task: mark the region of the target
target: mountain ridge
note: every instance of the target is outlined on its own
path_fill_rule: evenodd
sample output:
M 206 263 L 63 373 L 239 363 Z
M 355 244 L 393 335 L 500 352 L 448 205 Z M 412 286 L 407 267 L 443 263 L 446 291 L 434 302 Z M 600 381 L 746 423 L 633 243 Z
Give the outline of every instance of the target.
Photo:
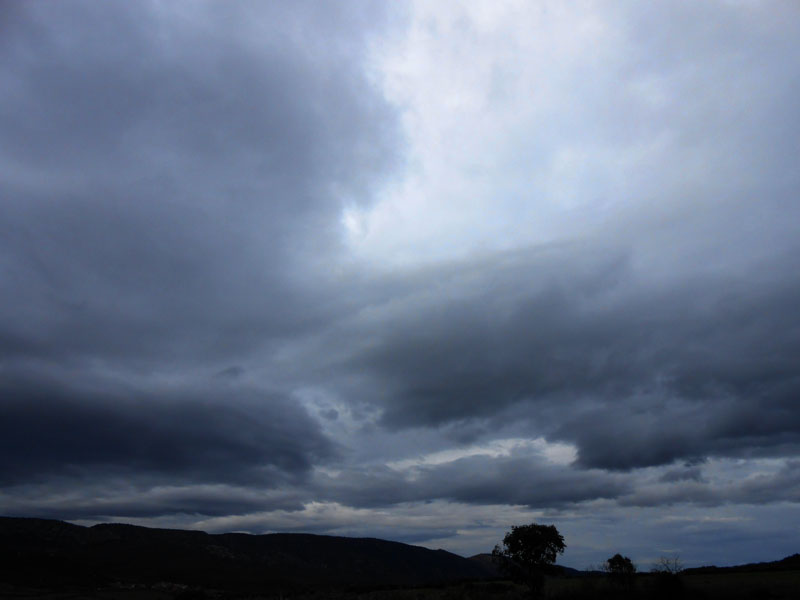
M 353 538 L 302 533 L 281 533 L 261 534 L 233 533 L 211 534 L 203 531 L 151 528 L 121 523 L 107 523 L 86 527 L 58 520 L 0 517 L 0 573 L 7 579 L 28 583 L 59 584 L 89 582 L 104 584 L 111 582 L 148 583 L 167 581 L 188 585 L 230 587 L 231 581 L 241 588 L 318 585 L 350 586 L 435 584 L 492 577 L 493 573 L 482 565 L 444 550 L 434 550 L 376 538 Z

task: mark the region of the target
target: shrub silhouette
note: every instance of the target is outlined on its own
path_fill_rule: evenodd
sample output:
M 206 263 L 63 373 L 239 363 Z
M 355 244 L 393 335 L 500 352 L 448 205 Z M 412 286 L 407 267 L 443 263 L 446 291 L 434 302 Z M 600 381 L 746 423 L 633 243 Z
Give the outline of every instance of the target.
M 656 597 L 671 598 L 678 597 L 684 593 L 684 585 L 679 575 L 683 570 L 683 565 L 679 557 L 677 556 L 671 558 L 662 556 L 650 571 L 656 575 L 653 583 Z
M 629 587 L 632 585 L 634 576 L 637 570 L 635 566 L 629 558 L 618 553 L 605 561 L 603 565 L 603 569 L 611 578 L 612 582 L 617 585 Z
M 652 567 L 651 572 L 655 573 L 677 575 L 683 571 L 683 564 L 679 556 L 669 557 L 662 556 L 656 564 Z

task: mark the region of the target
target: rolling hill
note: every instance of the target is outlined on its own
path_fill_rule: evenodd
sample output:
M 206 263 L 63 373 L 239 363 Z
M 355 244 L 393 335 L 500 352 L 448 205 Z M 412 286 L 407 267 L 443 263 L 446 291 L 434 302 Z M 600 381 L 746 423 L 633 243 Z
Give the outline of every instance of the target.
M 0 517 L 0 575 L 3 581 L 34 586 L 136 584 L 151 585 L 160 581 L 213 588 L 257 589 L 299 586 L 331 586 L 420 585 L 492 577 L 491 570 L 479 563 L 442 550 L 435 550 L 372 538 L 353 538 L 303 534 L 209 534 L 199 531 L 156 529 L 120 524 L 103 524 L 85 527 L 55 520 Z

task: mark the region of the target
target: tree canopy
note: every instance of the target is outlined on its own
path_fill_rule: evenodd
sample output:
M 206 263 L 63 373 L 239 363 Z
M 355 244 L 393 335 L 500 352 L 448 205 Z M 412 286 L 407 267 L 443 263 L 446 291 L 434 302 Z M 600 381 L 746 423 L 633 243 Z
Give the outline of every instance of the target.
M 612 578 L 614 582 L 621 584 L 630 585 L 637 570 L 630 558 L 629 558 L 618 553 L 605 561 L 603 568 Z
M 514 580 L 528 585 L 533 596 L 540 595 L 544 582 L 544 574 L 550 570 L 558 555 L 564 552 L 566 545 L 563 538 L 554 525 L 542 525 L 533 523 L 528 525 L 514 526 L 505 536 L 501 545 L 495 546 L 492 554 L 500 568 L 505 574 Z

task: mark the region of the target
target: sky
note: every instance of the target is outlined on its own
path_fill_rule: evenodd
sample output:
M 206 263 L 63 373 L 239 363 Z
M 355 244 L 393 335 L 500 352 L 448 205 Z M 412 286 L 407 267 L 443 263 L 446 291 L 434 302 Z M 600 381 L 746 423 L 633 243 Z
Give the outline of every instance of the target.
M 559 562 L 584 569 L 620 552 L 644 568 L 662 556 L 679 556 L 686 566 L 772 560 L 800 551 L 800 20 L 798 3 L 737 0 L 620 2 L 368 2 L 34 1 L 0 3 L 0 514 L 63 519 L 82 524 L 113 521 L 220 532 L 297 532 L 385 538 L 468 555 L 491 551 L 513 524 L 555 523 L 569 547 Z

